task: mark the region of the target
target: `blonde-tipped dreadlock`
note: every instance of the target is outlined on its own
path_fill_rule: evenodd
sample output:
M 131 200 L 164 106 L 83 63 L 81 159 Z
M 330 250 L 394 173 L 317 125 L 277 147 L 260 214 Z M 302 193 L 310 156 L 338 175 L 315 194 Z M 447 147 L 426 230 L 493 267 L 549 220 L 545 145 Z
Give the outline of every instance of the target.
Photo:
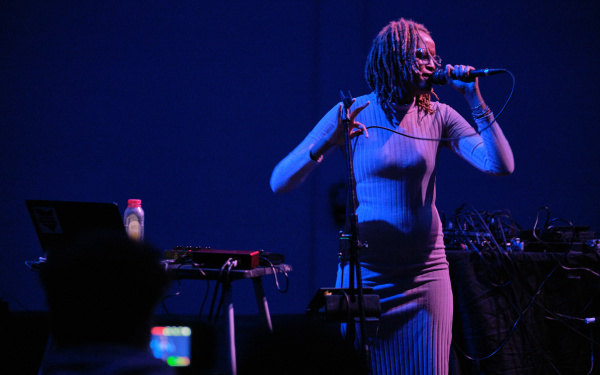
M 397 21 L 393 21 L 383 28 L 374 40 L 368 56 L 365 68 L 365 77 L 370 87 L 376 94 L 379 102 L 388 101 L 400 103 L 401 98 L 406 98 L 407 90 L 407 83 L 413 80 L 413 70 L 417 65 L 415 53 L 420 37 L 419 32 L 430 33 L 422 24 L 402 18 Z M 430 94 L 416 96 L 416 105 L 421 109 L 429 113 L 433 113 L 430 100 Z

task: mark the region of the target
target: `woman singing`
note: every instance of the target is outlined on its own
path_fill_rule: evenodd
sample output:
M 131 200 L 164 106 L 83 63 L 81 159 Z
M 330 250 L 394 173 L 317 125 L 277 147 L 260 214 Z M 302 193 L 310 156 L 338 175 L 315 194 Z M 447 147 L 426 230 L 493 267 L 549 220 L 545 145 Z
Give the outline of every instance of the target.
M 509 175 L 514 169 L 512 150 L 481 95 L 477 79 L 469 76 L 474 67 L 462 65 L 446 65 L 444 71 L 449 84 L 463 95 L 472 112 L 477 131 L 456 111 L 447 105 L 429 100 L 432 93 L 431 75 L 442 64 L 429 31 L 422 25 L 406 19 L 400 19 L 385 26 L 374 40 L 366 62 L 365 77 L 373 92 L 355 99 L 349 112 L 360 240 L 369 244 L 361 250 L 360 256 L 363 287 L 372 287 L 381 298 L 382 315 L 377 328 L 368 332 L 373 374 L 447 374 L 452 330 L 453 300 L 440 220 L 435 204 L 436 193 L 435 180 L 438 157 L 442 148 L 447 147 L 481 171 L 495 175 Z M 271 177 L 271 186 L 274 192 L 286 192 L 298 185 L 328 156 L 329 152 L 344 146 L 344 131 L 341 117 L 342 105 L 338 104 L 327 113 L 301 143 L 275 167 Z M 343 262 L 338 269 L 337 286 L 347 288 L 349 265 Z

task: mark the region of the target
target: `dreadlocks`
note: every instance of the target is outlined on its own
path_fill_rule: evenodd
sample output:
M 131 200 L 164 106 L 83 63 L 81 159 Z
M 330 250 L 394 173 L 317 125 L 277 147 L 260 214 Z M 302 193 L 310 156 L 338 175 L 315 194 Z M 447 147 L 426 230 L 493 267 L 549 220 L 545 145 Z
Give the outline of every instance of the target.
M 417 65 L 415 53 L 420 37 L 419 32 L 430 34 L 424 25 L 403 18 L 393 21 L 383 28 L 374 40 L 368 56 L 365 68 L 365 77 L 370 87 L 376 94 L 379 102 L 388 101 L 400 103 L 401 98 L 405 98 L 407 93 L 407 83 L 413 80 L 413 70 Z M 430 100 L 430 94 L 416 96 L 416 105 L 421 109 L 429 113 L 433 113 Z

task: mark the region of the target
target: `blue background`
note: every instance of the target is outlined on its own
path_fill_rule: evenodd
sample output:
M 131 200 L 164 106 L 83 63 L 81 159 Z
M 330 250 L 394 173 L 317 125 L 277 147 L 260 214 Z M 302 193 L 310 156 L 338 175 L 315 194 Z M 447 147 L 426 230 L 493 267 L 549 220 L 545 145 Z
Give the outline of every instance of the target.
M 480 210 L 508 209 L 523 228 L 533 228 L 538 207 L 548 206 L 552 216 L 600 230 L 600 161 L 598 149 L 598 73 L 599 12 L 595 1 L 460 2 L 340 1 L 91 1 L 16 1 L 0 1 L 0 120 L 3 126 L 0 147 L 2 209 L 0 215 L 0 296 L 15 310 L 45 310 L 45 301 L 37 277 L 23 263 L 43 255 L 25 206 L 26 199 L 117 202 L 123 211 L 128 198 L 140 198 L 146 214 L 146 238 L 162 250 L 178 245 L 207 246 L 218 249 L 264 250 L 283 254 L 293 267 L 288 294 L 277 293 L 272 276 L 264 279 L 272 314 L 302 313 L 317 288 L 335 284 L 339 226 L 331 215 L 330 187 L 344 180 L 345 168 L 341 152 L 328 160 L 298 189 L 282 196 L 271 193 L 268 180 L 274 165 L 298 144 L 325 112 L 338 102 L 340 89 L 358 96 L 369 92 L 362 71 L 372 39 L 386 23 L 403 16 L 427 25 L 445 62 L 511 70 L 517 79 L 514 97 L 499 121 L 513 148 L 517 167 L 513 176 L 498 178 L 482 174 L 448 151 L 442 153 L 438 175 L 438 209 L 450 215 L 465 202 Z M 180 295 L 167 300 L 169 311 L 183 314 L 197 314 L 206 288 L 202 282 L 182 282 Z M 497 114 L 512 87 L 509 75 L 481 78 L 482 95 Z M 238 282 L 233 291 L 238 313 L 256 314 L 251 283 Z M 460 95 L 448 87 L 435 87 L 440 98 L 470 119 L 469 108 Z

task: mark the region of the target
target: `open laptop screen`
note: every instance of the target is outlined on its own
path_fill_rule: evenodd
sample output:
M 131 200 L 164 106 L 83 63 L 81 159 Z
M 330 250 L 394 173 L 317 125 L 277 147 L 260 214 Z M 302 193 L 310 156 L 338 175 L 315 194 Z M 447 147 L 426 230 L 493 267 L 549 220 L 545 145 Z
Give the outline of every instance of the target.
M 125 230 L 118 206 L 114 203 L 37 200 L 27 200 L 26 204 L 43 251 L 47 252 L 49 248 L 61 246 L 77 236 L 93 231 L 106 229 L 122 231 L 125 236 Z

